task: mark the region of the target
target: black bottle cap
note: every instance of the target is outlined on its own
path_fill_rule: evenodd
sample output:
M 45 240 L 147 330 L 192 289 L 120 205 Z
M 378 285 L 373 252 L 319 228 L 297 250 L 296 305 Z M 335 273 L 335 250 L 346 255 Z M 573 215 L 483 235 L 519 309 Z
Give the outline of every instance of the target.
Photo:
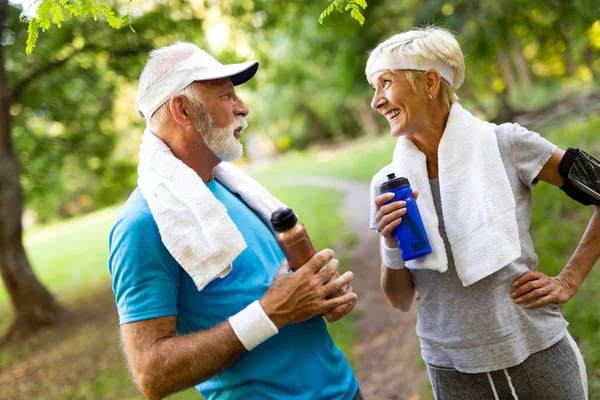
M 275 231 L 279 232 L 284 231 L 291 228 L 298 220 L 297 216 L 291 208 L 282 207 L 273 212 L 271 215 L 270 221 Z
M 391 173 L 387 175 L 388 181 L 381 184 L 380 188 L 380 194 L 382 194 L 391 190 L 404 186 L 410 185 L 409 181 L 408 179 L 404 177 L 398 177 L 397 179 L 394 173 Z

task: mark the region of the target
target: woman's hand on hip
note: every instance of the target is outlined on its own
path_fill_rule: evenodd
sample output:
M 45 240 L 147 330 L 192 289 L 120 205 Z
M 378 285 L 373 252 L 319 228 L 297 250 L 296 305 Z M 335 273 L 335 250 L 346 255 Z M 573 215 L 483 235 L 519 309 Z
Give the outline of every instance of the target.
M 398 242 L 392 232 L 399 226 L 406 211 L 406 202 L 401 200 L 392 202 L 388 204 L 384 204 L 393 199 L 395 195 L 392 193 L 385 193 L 375 197 L 375 203 L 377 212 L 376 217 L 376 221 L 378 225 L 378 232 L 386 239 L 386 245 L 390 248 L 398 247 Z M 418 191 L 413 191 L 412 196 L 416 200 L 418 196 Z
M 529 309 L 533 308 L 537 308 L 550 303 L 556 303 L 561 304 L 565 303 L 573 297 L 577 290 L 574 284 L 565 276 L 550 277 L 543 273 L 539 272 L 527 272 L 513 282 L 510 295 L 517 304 L 525 304 L 524 307 Z

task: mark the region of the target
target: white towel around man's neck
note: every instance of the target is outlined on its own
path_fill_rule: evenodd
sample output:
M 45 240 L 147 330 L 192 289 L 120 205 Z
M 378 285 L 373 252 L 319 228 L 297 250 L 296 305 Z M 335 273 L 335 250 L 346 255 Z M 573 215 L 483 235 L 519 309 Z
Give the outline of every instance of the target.
M 494 129 L 495 125 L 478 119 L 455 102 L 452 107 L 438 150 L 439 186 L 445 227 L 459 277 L 464 286 L 470 285 L 492 274 L 520 256 L 521 250 L 515 211 L 516 206 L 512 191 L 500 154 Z M 445 272 L 449 266 L 444 242 L 439 233 L 439 223 L 434 204 L 426 164 L 426 157 L 408 137 L 399 137 L 393 155 L 392 170 L 398 176 L 404 176 L 408 178 L 413 189 L 419 191 L 418 205 L 432 249 L 430 255 L 406 262 L 410 269 L 429 269 Z
M 226 208 L 213 194 L 196 172 L 174 156 L 167 145 L 147 128 L 143 135 L 139 153 L 140 161 L 138 168 L 138 184 L 156 222 L 164 245 L 185 271 L 191 276 L 199 291 L 217 277 L 224 277 L 230 272 L 233 260 L 246 248 L 246 244 L 240 232 L 229 216 Z M 214 177 L 231 191 L 240 195 L 243 201 L 267 223 L 272 212 L 284 205 L 257 182 L 233 164 L 222 162 L 214 170 Z

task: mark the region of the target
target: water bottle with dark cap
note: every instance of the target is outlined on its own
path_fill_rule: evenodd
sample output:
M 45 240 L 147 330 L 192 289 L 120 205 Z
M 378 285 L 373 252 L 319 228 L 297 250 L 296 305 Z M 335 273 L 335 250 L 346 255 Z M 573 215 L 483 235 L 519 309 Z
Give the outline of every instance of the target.
M 416 202 L 412 195 L 412 189 L 407 178 L 403 177 L 396 178 L 395 173 L 387 174 L 388 181 L 384 182 L 380 187 L 380 194 L 389 192 L 394 194 L 394 198 L 384 204 L 387 204 L 398 201 L 406 201 L 406 213 L 402 216 L 402 220 L 398 227 L 392 232 L 399 243 L 399 247 L 402 251 L 402 257 L 404 261 L 412 260 L 426 255 L 432 252 L 431 246 L 426 233 L 418 207 Z
M 271 216 L 270 221 L 276 234 L 275 236 L 278 243 L 286 258 L 291 269 L 295 271 L 311 259 L 316 253 L 305 227 L 298 219 L 293 210 L 289 208 L 283 207 L 273 212 Z

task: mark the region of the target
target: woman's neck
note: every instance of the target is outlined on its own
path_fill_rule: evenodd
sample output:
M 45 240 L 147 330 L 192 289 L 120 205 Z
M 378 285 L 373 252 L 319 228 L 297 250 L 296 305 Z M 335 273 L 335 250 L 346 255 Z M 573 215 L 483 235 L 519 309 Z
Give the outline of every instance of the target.
M 408 136 L 419 150 L 425 154 L 427 162 L 427 169 L 429 178 L 433 179 L 438 177 L 438 150 L 441 139 L 445 129 L 449 114 L 448 110 L 443 112 L 429 113 L 424 120 L 422 128 L 418 131 Z

